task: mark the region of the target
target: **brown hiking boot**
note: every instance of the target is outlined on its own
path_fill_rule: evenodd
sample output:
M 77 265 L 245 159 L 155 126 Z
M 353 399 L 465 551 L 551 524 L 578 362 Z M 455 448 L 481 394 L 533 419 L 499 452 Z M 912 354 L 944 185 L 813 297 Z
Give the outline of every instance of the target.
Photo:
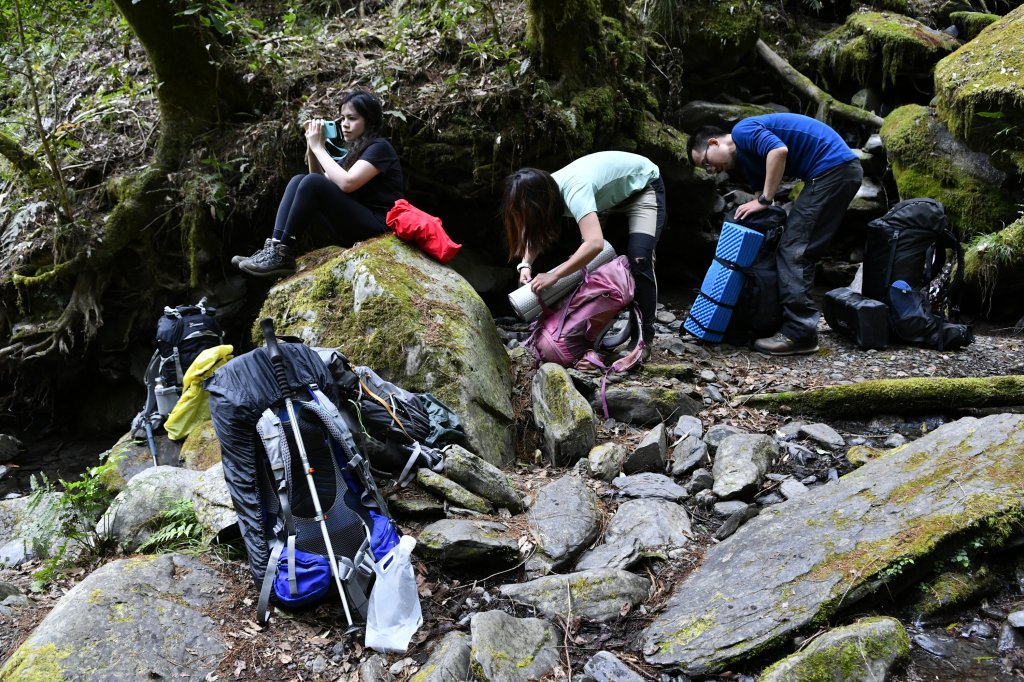
M 813 353 L 818 351 L 819 347 L 816 339 L 812 339 L 800 342 L 794 341 L 781 333 L 778 333 L 773 336 L 756 340 L 753 345 L 753 350 L 773 355 L 782 356 Z

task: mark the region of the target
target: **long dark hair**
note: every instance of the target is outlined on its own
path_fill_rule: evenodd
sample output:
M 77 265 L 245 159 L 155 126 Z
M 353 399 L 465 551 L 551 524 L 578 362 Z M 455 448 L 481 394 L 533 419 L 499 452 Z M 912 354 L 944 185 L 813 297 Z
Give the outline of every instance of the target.
M 534 258 L 555 242 L 561 230 L 563 205 L 558 185 L 548 172 L 534 168 L 523 168 L 509 175 L 505 181 L 501 207 L 502 217 L 511 258 L 522 258 L 528 249 Z
M 365 126 L 363 135 L 355 141 L 344 158 L 341 164 L 344 169 L 348 170 L 359 158 L 372 141 L 380 137 L 383 126 L 383 112 L 381 103 L 374 94 L 365 90 L 355 90 L 348 93 L 340 102 L 339 109 L 349 103 L 358 115 L 364 118 Z

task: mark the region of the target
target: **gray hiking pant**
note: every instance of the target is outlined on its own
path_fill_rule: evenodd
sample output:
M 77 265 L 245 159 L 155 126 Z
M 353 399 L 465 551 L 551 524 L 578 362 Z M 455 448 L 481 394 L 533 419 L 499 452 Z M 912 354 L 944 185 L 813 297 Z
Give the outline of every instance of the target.
M 787 337 L 797 342 L 816 339 L 820 314 L 810 294 L 813 283 L 816 263 L 821 254 L 837 233 L 847 208 L 861 185 L 863 170 L 858 160 L 852 160 L 806 182 L 789 215 L 776 255 L 780 301 L 783 309 L 783 321 L 780 331 Z

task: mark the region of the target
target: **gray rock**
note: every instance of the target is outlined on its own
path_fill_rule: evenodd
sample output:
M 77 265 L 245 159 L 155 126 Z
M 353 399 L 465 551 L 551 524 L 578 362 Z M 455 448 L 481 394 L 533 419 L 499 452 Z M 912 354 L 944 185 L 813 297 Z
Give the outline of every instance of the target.
M 889 448 L 896 448 L 901 446 L 907 442 L 906 437 L 898 433 L 892 433 L 883 442 L 884 447 Z
M 801 437 L 801 432 L 805 425 L 805 422 L 796 421 L 791 422 L 787 422 L 776 429 L 775 436 L 781 441 L 790 441 Z
M 1004 653 L 1016 649 L 1024 647 L 1024 636 L 1020 633 L 1012 626 L 1007 621 L 1001 625 L 996 646 L 998 653 Z
M 15 436 L 7 434 L 0 434 L 0 465 L 9 463 L 13 460 L 23 445 Z
M 689 435 L 695 436 L 699 440 L 703 434 L 703 426 L 701 421 L 698 417 L 690 415 L 681 415 L 672 431 L 672 435 L 677 439 Z
M 619 421 L 641 426 L 662 422 L 673 415 L 696 415 L 704 406 L 682 391 L 647 386 L 633 385 L 621 386 L 608 386 L 605 396 L 610 416 Z M 602 410 L 598 394 L 592 401 L 595 410 Z
M 648 579 L 623 570 L 615 569 L 597 569 L 558 575 L 550 575 L 526 582 L 502 585 L 497 589 L 515 601 L 531 606 L 550 619 L 567 619 L 576 615 L 595 622 L 606 622 L 619 618 L 622 607 L 628 603 L 630 609 L 649 597 L 651 584 Z
M 769 436 L 761 434 L 734 434 L 722 440 L 717 448 L 713 468 L 714 483 L 713 490 L 720 499 L 727 499 L 753 493 L 759 488 L 772 461 L 779 453 L 779 448 L 776 442 Z
M 845 441 L 841 435 L 831 427 L 825 424 L 818 423 L 806 424 L 801 427 L 801 434 L 809 438 L 814 441 L 829 447 L 841 447 L 845 445 Z
M 605 532 L 605 542 L 609 545 L 628 538 L 637 538 L 645 550 L 658 547 L 675 548 L 686 546 L 691 538 L 691 523 L 685 509 L 677 503 L 659 499 L 640 499 L 623 502 L 612 517 Z
M 580 477 L 569 474 L 547 485 L 538 492 L 536 501 L 529 511 L 529 520 L 535 536 L 540 540 L 540 550 L 551 559 L 556 570 L 572 562 L 582 551 L 596 540 L 599 534 L 603 514 L 597 496 Z
M 703 564 L 683 581 L 643 636 L 645 657 L 651 664 L 676 667 L 691 675 L 707 675 L 788 640 L 797 631 L 833 613 L 841 596 L 843 609 L 851 609 L 875 590 L 885 589 L 884 569 L 912 562 L 925 566 L 934 547 L 948 547 L 948 540 L 969 543 L 973 536 L 964 530 L 984 527 L 986 520 L 1000 519 L 1024 505 L 1024 468 L 1006 465 L 1024 437 L 1024 415 L 1002 414 L 979 419 L 967 418 L 942 426 L 903 448 L 851 472 L 837 482 L 813 488 L 797 503 L 768 508 L 725 541 L 708 549 Z M 949 485 L 949 471 L 956 471 L 956 485 Z M 727 609 L 728 604 L 743 604 L 743 609 Z M 900 539 L 913 536 L 912 544 Z
M 633 474 L 646 471 L 657 472 L 663 472 L 666 468 L 667 437 L 664 424 L 659 423 L 645 435 L 635 450 L 629 454 L 623 464 L 623 472 L 627 474 Z
M 395 678 L 389 671 L 386 658 L 380 654 L 373 654 L 360 664 L 358 668 L 359 682 L 392 682 Z
M 543 363 L 533 378 L 532 389 L 533 410 L 535 424 L 542 431 L 545 453 L 554 466 L 570 466 L 587 455 L 596 442 L 596 419 L 593 409 L 575 388 L 570 377 L 564 368 L 553 363 Z
M 673 476 L 683 476 L 708 461 L 708 446 L 702 439 L 692 434 L 688 434 L 679 440 L 673 448 L 672 455 L 671 472 Z
M 949 638 L 938 636 L 926 633 L 919 633 L 913 637 L 913 643 L 924 650 L 933 655 L 943 658 L 947 658 L 952 654 L 954 641 Z
M 609 442 L 596 445 L 588 455 L 588 474 L 593 478 L 607 482 L 615 478 L 621 470 L 622 464 L 629 453 L 621 443 Z
M 616 542 L 608 544 L 602 544 L 584 553 L 576 564 L 576 570 L 580 571 L 600 569 L 616 569 L 627 570 L 640 560 L 642 548 L 640 541 L 636 538 L 623 538 Z
M 192 557 L 169 554 L 151 557 L 118 560 L 100 567 L 68 592 L 11 657 L 6 668 L 0 669 L 0 679 L 14 674 L 19 679 L 105 680 L 174 679 L 204 679 L 215 671 L 228 648 L 216 621 L 202 613 L 226 597 L 221 576 Z
M 58 555 L 65 544 L 64 557 L 69 559 L 81 552 L 81 545 L 70 541 L 61 534 L 59 521 L 61 493 L 45 493 L 33 508 L 30 496 L 21 497 L 0 501 L 0 566 L 16 567 L 31 559 L 43 559 Z
M 729 517 L 737 512 L 746 510 L 750 505 L 747 503 L 740 500 L 732 500 L 728 501 L 723 501 L 714 504 L 713 509 L 714 513 L 720 517 Z
M 108 482 L 115 489 L 120 490 L 132 479 L 140 473 L 154 467 L 153 455 L 146 442 L 136 443 L 129 432 L 123 436 L 107 451 L 99 457 L 107 458 L 114 462 L 118 473 L 122 480 Z M 153 435 L 156 448 L 156 457 L 158 465 L 173 467 L 178 467 L 180 459 L 181 444 L 172 440 L 162 431 Z
M 24 594 L 16 585 L 2 581 L 0 581 L 0 601 L 2 601 L 8 597 L 14 595 L 19 595 Z
M 719 446 L 724 440 L 730 436 L 738 434 L 746 434 L 748 432 L 741 428 L 725 424 L 715 424 L 710 427 L 705 434 L 704 439 L 711 455 L 715 455 Z
M 738 509 L 731 514 L 714 533 L 714 538 L 720 542 L 735 533 L 741 525 L 757 515 L 759 511 L 757 507 L 753 505 L 746 505 L 743 509 Z
M 711 473 L 705 469 L 700 468 L 693 472 L 689 482 L 686 487 L 687 493 L 692 496 L 702 491 L 710 490 L 714 483 L 714 479 Z
M 161 465 L 146 469 L 130 480 L 125 488 L 116 497 L 96 525 L 96 533 L 101 537 L 113 540 L 128 551 L 133 551 L 154 532 L 150 525 L 161 513 L 169 509 L 178 501 L 191 499 L 200 473 L 176 467 Z
M 543 620 L 535 618 L 516 618 L 501 611 L 489 611 L 474 614 L 471 620 L 472 662 L 477 677 L 493 682 L 525 682 L 531 679 L 541 679 L 559 665 L 561 656 L 559 647 L 562 641 L 562 633 L 554 626 Z
M 458 445 L 451 445 L 444 448 L 445 462 L 444 473 L 447 478 L 454 481 L 473 493 L 491 502 L 495 507 L 506 508 L 513 513 L 518 513 L 524 510 L 523 498 L 500 469 Z
M 596 682 L 644 682 L 645 678 L 639 675 L 611 653 L 606 651 L 600 651 L 584 664 L 584 672 Z
M 470 669 L 471 645 L 472 641 L 470 636 L 461 632 L 453 631 L 446 634 L 439 644 L 434 648 L 426 662 L 412 679 L 416 682 L 456 682 L 472 679 Z
M 487 521 L 453 520 L 444 519 L 430 524 L 421 531 L 415 550 L 415 554 L 444 566 L 480 573 L 484 573 L 514 566 L 521 560 L 518 543 L 507 535 L 509 529 L 503 524 Z
M 195 480 L 192 498 L 198 520 L 203 527 L 205 537 L 216 537 L 222 541 L 238 534 L 237 517 L 224 476 L 222 463 L 218 462 L 199 475 Z
M 418 484 L 428 491 L 450 502 L 457 507 L 468 509 L 483 514 L 490 514 L 493 510 L 489 501 L 471 492 L 462 486 L 443 475 L 421 466 L 416 472 L 416 480 Z
M 787 500 L 804 495 L 808 492 L 807 486 L 800 482 L 793 479 L 787 479 L 780 484 L 779 491 Z
M 670 478 L 662 474 L 647 472 L 614 478 L 612 484 L 622 496 L 638 498 L 660 498 L 675 501 L 688 497 L 686 490 L 677 484 Z
M 1024 611 L 1015 611 L 1010 613 L 1007 617 L 1007 622 L 1012 626 L 1016 628 L 1024 628 Z
M 897 619 L 886 617 L 863 618 L 850 625 L 834 629 L 815 639 L 804 649 L 776 663 L 762 673 L 759 682 L 787 682 L 794 680 L 818 678 L 852 680 L 887 680 L 895 663 L 909 654 L 910 642 L 903 626 Z
M 24 594 L 12 594 L 0 600 L 0 605 L 13 609 L 24 608 L 30 606 L 32 603 L 30 599 Z

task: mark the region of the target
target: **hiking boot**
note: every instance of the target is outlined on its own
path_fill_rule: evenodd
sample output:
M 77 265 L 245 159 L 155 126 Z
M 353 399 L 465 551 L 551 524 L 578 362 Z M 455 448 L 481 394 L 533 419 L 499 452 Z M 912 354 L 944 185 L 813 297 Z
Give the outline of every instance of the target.
M 756 340 L 753 345 L 753 350 L 773 355 L 782 356 L 813 353 L 819 350 L 817 340 L 813 338 L 805 341 L 795 341 L 786 336 L 781 333 L 778 333 L 773 336 Z
M 271 248 L 273 242 L 272 238 L 267 238 L 263 246 L 255 252 L 249 256 L 236 255 L 231 258 L 231 266 L 239 267 L 242 261 L 254 259 L 265 251 Z
M 277 242 L 271 244 L 270 248 L 256 254 L 252 258 L 241 261 L 239 267 L 242 271 L 255 277 L 271 278 L 294 273 L 296 268 L 295 258 L 292 254 L 292 248 L 284 243 Z

